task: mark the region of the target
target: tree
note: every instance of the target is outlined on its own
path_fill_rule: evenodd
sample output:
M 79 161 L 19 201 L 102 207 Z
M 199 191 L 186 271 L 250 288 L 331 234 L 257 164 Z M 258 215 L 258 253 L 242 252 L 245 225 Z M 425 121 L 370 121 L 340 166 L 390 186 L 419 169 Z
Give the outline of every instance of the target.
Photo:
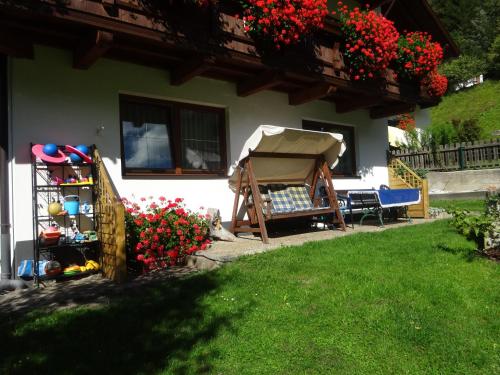
M 445 75 L 448 79 L 451 87 L 487 72 L 488 66 L 486 59 L 485 59 L 464 54 L 458 58 L 443 64 L 439 69 L 441 73 Z
M 492 59 L 488 56 L 493 53 L 492 48 L 498 34 L 500 25 L 499 19 L 500 7 L 500 0 L 430 0 L 430 4 L 449 31 L 455 41 L 458 45 L 463 55 L 468 55 L 455 63 L 449 66 L 442 71 L 450 69 L 457 75 L 450 77 L 452 82 L 457 77 L 469 76 L 468 78 L 478 75 L 482 73 L 498 71 L 498 67 L 488 66 L 492 64 Z M 471 73 L 465 74 L 464 69 L 471 69 Z
M 500 78 L 500 35 L 497 35 L 494 41 L 489 50 L 488 55 L 489 70 L 488 72 L 491 77 L 496 79 Z

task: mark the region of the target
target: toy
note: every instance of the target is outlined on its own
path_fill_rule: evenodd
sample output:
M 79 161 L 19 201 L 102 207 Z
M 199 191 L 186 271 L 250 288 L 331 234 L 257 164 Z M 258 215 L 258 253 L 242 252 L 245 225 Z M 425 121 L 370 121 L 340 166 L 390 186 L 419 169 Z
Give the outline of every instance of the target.
M 98 271 L 100 268 L 100 266 L 96 261 L 92 260 L 87 260 L 85 264 L 85 267 L 87 271 Z
M 57 155 L 58 151 L 57 145 L 50 143 L 49 143 L 44 146 L 43 147 L 42 151 L 47 155 L 53 157 L 54 157 Z
M 50 163 L 58 164 L 63 163 L 66 161 L 66 155 L 60 150 L 59 150 L 56 145 L 56 151 L 54 155 L 49 155 L 44 152 L 44 147 L 48 145 L 45 145 L 45 146 L 41 144 L 37 144 L 32 147 L 32 152 L 36 157 L 45 162 Z M 49 151 L 54 151 L 52 145 L 50 148 L 49 146 Z
M 45 265 L 44 269 L 47 276 L 53 276 L 57 275 L 62 272 L 62 268 L 60 263 L 57 261 L 48 261 Z
M 53 185 L 59 185 L 65 182 L 64 181 L 62 178 L 61 178 L 57 176 L 53 177 L 52 175 L 50 179 L 50 184 Z
M 92 163 L 92 159 L 86 154 L 81 151 L 81 150 L 70 145 L 65 145 L 65 147 L 66 151 L 71 153 L 70 156 L 71 160 L 75 159 L 76 160 L 76 156 L 77 156 L 87 163 Z M 76 163 L 81 162 L 81 160 L 79 161 L 74 161 Z M 85 146 L 83 145 L 78 145 L 82 148 L 81 146 Z M 71 156 L 74 154 L 73 159 Z M 88 152 L 88 147 L 87 150 Z
M 80 208 L 79 200 L 79 196 L 75 195 L 69 195 L 64 197 L 64 210 L 66 210 L 67 211 L 69 215 L 77 215 L 79 212 L 79 206 Z
M 98 240 L 98 237 L 96 231 L 90 230 L 89 231 L 85 231 L 84 233 L 87 237 L 88 241 L 93 242 Z
M 69 156 L 71 161 L 76 164 L 78 164 L 82 162 L 83 160 L 80 156 L 74 153 L 71 153 Z
M 76 148 L 78 150 L 84 154 L 87 155 L 89 154 L 89 148 L 85 145 L 84 145 L 80 144 L 82 145 L 77 145 Z
M 81 233 L 77 233 L 74 238 L 74 241 L 77 242 L 85 242 L 87 240 L 87 236 L 86 235 Z
M 81 207 L 81 212 L 85 214 L 88 214 L 90 211 L 90 206 L 88 202 L 86 201 L 84 201 Z
M 54 216 L 58 215 L 62 210 L 62 207 L 61 203 L 54 200 L 50 203 L 48 207 L 48 211 L 49 215 Z
M 41 242 L 46 246 L 51 245 L 57 245 L 61 236 L 61 232 L 59 230 L 57 226 L 53 225 L 44 230 L 40 233 Z

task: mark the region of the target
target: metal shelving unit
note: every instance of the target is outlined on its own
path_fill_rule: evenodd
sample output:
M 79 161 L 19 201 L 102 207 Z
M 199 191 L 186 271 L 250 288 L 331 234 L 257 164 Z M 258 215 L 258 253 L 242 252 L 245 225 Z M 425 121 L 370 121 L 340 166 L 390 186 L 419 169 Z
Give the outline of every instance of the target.
M 96 168 L 94 163 L 89 164 L 83 163 L 79 164 L 73 163 L 47 163 L 39 160 L 32 153 L 32 184 L 34 259 L 34 283 L 38 286 L 40 281 L 50 279 L 60 280 L 89 275 L 90 271 L 69 275 L 60 274 L 52 277 L 41 277 L 39 273 L 39 260 L 57 260 L 63 268 L 71 264 L 84 265 L 86 260 L 92 259 L 99 262 L 100 250 L 99 241 L 92 241 L 78 242 L 74 238 L 76 232 L 96 231 L 96 218 L 95 205 L 97 198 L 96 179 Z M 74 215 L 64 214 L 52 216 L 48 212 L 48 205 L 53 202 L 63 202 L 64 196 L 75 195 L 79 197 L 80 203 L 87 201 L 89 209 L 87 213 L 81 211 Z M 54 225 L 58 225 L 61 235 L 57 244 L 45 244 L 41 236 L 41 232 Z M 91 182 L 83 183 L 70 183 L 56 184 L 55 178 L 65 180 L 73 176 L 79 179 L 85 177 L 92 178 Z M 92 154 L 96 146 L 91 145 L 89 149 Z M 64 146 L 57 147 L 66 154 Z

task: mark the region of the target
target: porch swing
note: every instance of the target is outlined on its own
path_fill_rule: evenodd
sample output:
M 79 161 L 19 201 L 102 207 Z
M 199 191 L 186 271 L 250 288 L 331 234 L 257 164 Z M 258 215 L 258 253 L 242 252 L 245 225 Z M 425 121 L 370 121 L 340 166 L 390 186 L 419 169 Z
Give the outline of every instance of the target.
M 324 217 L 333 224 L 338 224 L 342 231 L 346 228 L 332 180 L 330 168 L 335 166 L 346 148 L 341 134 L 329 133 L 265 125 L 261 125 L 246 142 L 238 160 L 230 170 L 229 186 L 235 194 L 230 231 L 236 234 L 242 232 L 260 233 L 263 243 L 269 243 L 266 223 L 277 220 L 304 217 Z M 242 196 L 242 204 L 240 210 L 240 196 Z M 242 217 L 246 213 L 247 218 Z

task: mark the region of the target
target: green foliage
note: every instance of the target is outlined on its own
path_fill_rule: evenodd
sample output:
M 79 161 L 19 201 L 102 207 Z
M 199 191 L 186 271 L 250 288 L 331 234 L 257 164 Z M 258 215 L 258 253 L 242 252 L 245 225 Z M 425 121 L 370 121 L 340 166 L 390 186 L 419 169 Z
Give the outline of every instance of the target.
M 496 79 L 500 79 L 500 34 L 496 36 L 496 37 L 489 50 L 488 54 L 489 72 L 488 71 L 489 76 Z
M 404 166 L 400 165 L 398 165 L 395 169 L 395 171 L 396 175 L 400 177 L 404 177 L 407 172 L 407 170 Z M 418 168 L 412 171 L 419 176 L 419 177 L 425 179 L 429 171 L 426 169 L 422 168 Z
M 489 65 L 488 71 L 492 71 L 491 63 L 487 56 L 488 52 L 491 48 L 498 34 L 499 22 L 498 24 L 500 5 L 500 0 L 431 0 L 430 2 L 433 9 L 443 22 L 453 38 L 458 45 L 463 55 L 472 56 L 477 60 L 481 60 L 483 65 Z M 457 65 L 468 65 L 461 62 Z M 464 77 L 471 74 L 463 74 Z
M 474 56 L 464 54 L 455 59 L 442 64 L 439 69 L 440 73 L 444 74 L 448 79 L 450 88 L 462 82 L 464 82 L 487 72 L 488 68 L 488 65 L 485 59 Z
M 451 224 L 456 228 L 458 232 L 466 237 L 466 238 L 475 242 L 477 246 L 477 251 L 483 251 L 485 247 L 485 242 L 494 228 L 494 219 L 490 216 L 485 214 L 479 215 L 473 215 L 467 210 L 452 209 L 448 211 L 453 217 Z
M 496 224 L 500 218 L 500 194 L 489 194 L 487 198 L 483 203 L 485 208 L 484 213 L 479 215 L 475 214 L 471 214 L 468 210 L 453 208 L 447 210 L 447 212 L 453 215 L 452 223 L 458 231 L 468 239 L 475 242 L 479 251 L 484 251 L 487 238 L 493 238 Z
M 477 119 L 467 119 L 463 120 L 457 119 L 453 119 L 452 124 L 455 129 L 457 137 L 458 142 L 472 142 L 480 139 L 481 132 L 481 128 L 479 126 Z
M 413 171 L 421 178 L 424 179 L 428 176 L 426 175 L 430 172 L 427 169 L 423 168 L 418 168 Z
M 455 129 L 452 124 L 452 119 L 458 119 L 462 121 L 472 119 L 477 119 L 479 127 L 481 128 L 480 139 L 491 139 L 493 132 L 499 128 L 500 108 L 500 82 L 489 80 L 480 85 L 445 96 L 439 106 L 432 108 L 431 113 L 431 123 L 428 132 L 432 134 L 433 140 L 436 144 L 445 144 L 453 142 L 458 142 L 459 137 Z

